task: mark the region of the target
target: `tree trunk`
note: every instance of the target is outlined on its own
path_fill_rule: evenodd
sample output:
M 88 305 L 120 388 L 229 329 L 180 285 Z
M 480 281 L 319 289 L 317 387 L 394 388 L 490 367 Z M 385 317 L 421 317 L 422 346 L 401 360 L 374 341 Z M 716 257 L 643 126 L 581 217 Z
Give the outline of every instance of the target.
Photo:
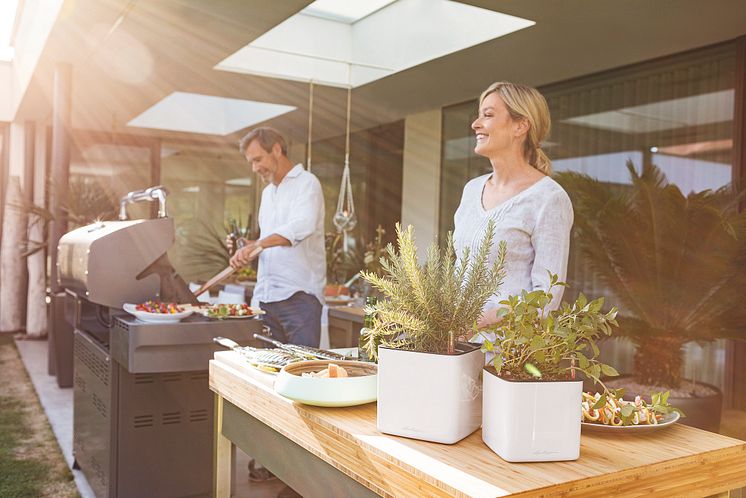
M 684 341 L 677 337 L 667 336 L 652 336 L 654 337 L 634 338 L 637 348 L 634 359 L 635 363 L 635 380 L 641 384 L 650 385 L 658 385 L 663 387 L 674 388 L 680 385 L 682 376 L 683 356 L 683 347 Z
M 14 176 L 9 179 L 6 195 L 5 212 L 3 226 L 2 248 L 0 255 L 0 332 L 9 332 L 23 330 L 25 320 L 25 302 L 27 294 L 26 285 L 26 263 L 22 256 L 25 245 L 27 225 L 27 216 L 20 207 L 23 201 L 19 177 Z

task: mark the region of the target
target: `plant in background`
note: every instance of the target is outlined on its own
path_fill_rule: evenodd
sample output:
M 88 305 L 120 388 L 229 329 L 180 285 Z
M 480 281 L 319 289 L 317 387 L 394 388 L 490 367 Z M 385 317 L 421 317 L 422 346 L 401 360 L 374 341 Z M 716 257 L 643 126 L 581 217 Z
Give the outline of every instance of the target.
M 327 269 L 327 280 L 328 284 L 343 284 L 355 275 L 363 266 L 363 254 L 355 240 L 348 246 L 347 251 L 344 250 L 343 241 L 343 234 L 338 232 L 327 232 L 325 235 L 326 259 Z
M 80 177 L 75 177 L 69 180 L 67 202 L 62 208 L 67 212 L 68 231 L 92 223 L 96 220 L 117 220 L 118 208 L 118 201 L 115 195 L 107 188 L 92 178 Z M 46 248 L 48 244 L 48 223 L 54 219 L 54 215 L 49 209 L 39 206 L 32 202 L 24 201 L 21 204 L 10 206 L 28 214 L 30 228 L 38 224 L 42 225 L 41 233 L 45 234 L 44 240 L 34 240 L 29 238 L 25 241 L 26 249 L 22 256 L 26 257 Z M 49 191 L 56 188 L 51 181 L 46 184 Z
M 523 291 L 520 296 L 511 296 L 500 302 L 497 325 L 487 331 L 493 334 L 482 332 L 485 338 L 481 350 L 495 354 L 490 362 L 498 375 L 508 380 L 524 380 L 539 379 L 549 381 L 575 379 L 577 370 L 599 383 L 602 375 L 614 376 L 619 375 L 614 368 L 598 361 L 599 350 L 596 341 L 603 336 L 611 336 L 613 327 L 617 327 L 616 308 L 603 313 L 604 297 L 589 301 L 582 293 L 573 304 L 563 303 L 558 310 L 547 310 L 552 298 L 551 289 L 568 284 L 558 281 L 558 275 L 550 274 L 550 288 L 547 292 L 541 289 L 530 291 Z
M 419 266 L 413 229 L 410 225 L 405 231 L 398 223 L 396 227 L 398 252 L 390 243 L 386 251 L 387 257 L 380 258 L 383 276 L 367 271 L 362 273 L 363 278 L 380 291 L 386 298 L 377 304 L 374 325 L 368 335 L 365 345 L 371 357 L 377 357 L 377 346 L 426 352 L 442 353 L 453 352 L 455 341 L 467 335 L 480 315 L 487 299 L 497 291 L 504 278 L 505 243 L 500 241 L 497 259 L 490 266 L 488 259 L 495 235 L 494 223 L 490 222 L 478 251 L 472 255 L 467 248 L 457 261 L 453 238 L 449 232 L 446 247 L 440 250 L 435 243 L 428 249 L 425 264 Z
M 381 265 L 381 259 L 385 252 L 386 248 L 383 242 L 383 237 L 386 232 L 379 224 L 376 229 L 376 234 L 373 240 L 369 242 L 365 245 L 365 252 L 363 258 L 363 270 L 381 276 L 383 269 Z
M 685 195 L 674 185 L 668 184 L 665 177 L 657 167 L 645 164 L 639 175 L 632 163 L 627 162 L 632 184 L 627 188 L 602 182 L 578 173 L 561 173 L 558 178 L 571 196 L 576 214 L 574 241 L 591 270 L 622 304 L 619 320 L 621 333 L 631 337 L 637 347 L 634 378 L 639 384 L 672 387 L 680 386 L 683 358 L 682 347 L 687 341 L 710 340 L 721 337 L 743 337 L 746 312 L 742 302 L 746 289 L 746 212 L 738 213 L 738 205 L 745 195 L 728 188 Z

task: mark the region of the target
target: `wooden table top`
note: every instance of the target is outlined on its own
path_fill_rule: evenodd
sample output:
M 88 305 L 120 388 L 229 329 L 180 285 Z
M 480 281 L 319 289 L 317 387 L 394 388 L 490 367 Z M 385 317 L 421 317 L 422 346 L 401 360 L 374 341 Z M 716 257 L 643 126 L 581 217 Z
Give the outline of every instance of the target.
M 473 496 L 477 497 L 526 496 L 626 496 L 654 493 L 658 496 L 707 496 L 746 485 L 746 442 L 678 424 L 671 427 L 643 435 L 620 435 L 581 434 L 581 457 L 577 461 L 515 464 L 504 461 L 482 442 L 480 430 L 452 446 L 381 434 L 376 429 L 376 403 L 346 408 L 322 408 L 298 404 L 276 394 L 272 387 L 274 376 L 252 369 L 236 352 L 218 352 L 210 363 L 210 387 L 216 393 L 354 479 L 383 496 Z
M 337 317 L 354 321 L 362 322 L 365 312 L 363 307 L 357 307 L 342 305 L 338 306 L 330 305 L 329 308 L 329 315 Z

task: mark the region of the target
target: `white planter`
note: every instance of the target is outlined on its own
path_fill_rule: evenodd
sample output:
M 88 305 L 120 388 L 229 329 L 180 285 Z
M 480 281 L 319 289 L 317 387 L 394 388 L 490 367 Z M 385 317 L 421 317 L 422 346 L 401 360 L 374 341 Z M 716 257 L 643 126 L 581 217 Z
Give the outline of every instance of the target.
M 481 423 L 481 382 L 479 377 L 484 364 L 484 355 L 477 346 L 474 350 L 470 344 L 469 351 L 448 355 L 397 350 L 379 347 L 377 429 L 383 433 L 448 444 L 455 443 L 477 430 Z
M 580 450 L 582 381 L 540 382 L 514 382 L 503 380 L 485 367 L 483 375 L 484 388 L 482 437 L 485 443 L 504 460 L 511 462 L 530 462 L 576 460 L 579 456 Z

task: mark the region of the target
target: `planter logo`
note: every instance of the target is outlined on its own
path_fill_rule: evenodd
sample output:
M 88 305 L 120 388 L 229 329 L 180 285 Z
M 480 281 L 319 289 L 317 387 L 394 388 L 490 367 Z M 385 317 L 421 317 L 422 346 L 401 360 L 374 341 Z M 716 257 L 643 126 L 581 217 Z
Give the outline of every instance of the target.
M 536 450 L 532 452 L 532 454 L 537 455 L 550 455 L 559 453 L 558 451 L 540 450 Z
M 462 391 L 461 391 L 464 398 L 462 401 L 469 401 L 474 400 L 481 397 L 482 391 L 482 384 L 480 380 L 466 374 L 462 374 Z

